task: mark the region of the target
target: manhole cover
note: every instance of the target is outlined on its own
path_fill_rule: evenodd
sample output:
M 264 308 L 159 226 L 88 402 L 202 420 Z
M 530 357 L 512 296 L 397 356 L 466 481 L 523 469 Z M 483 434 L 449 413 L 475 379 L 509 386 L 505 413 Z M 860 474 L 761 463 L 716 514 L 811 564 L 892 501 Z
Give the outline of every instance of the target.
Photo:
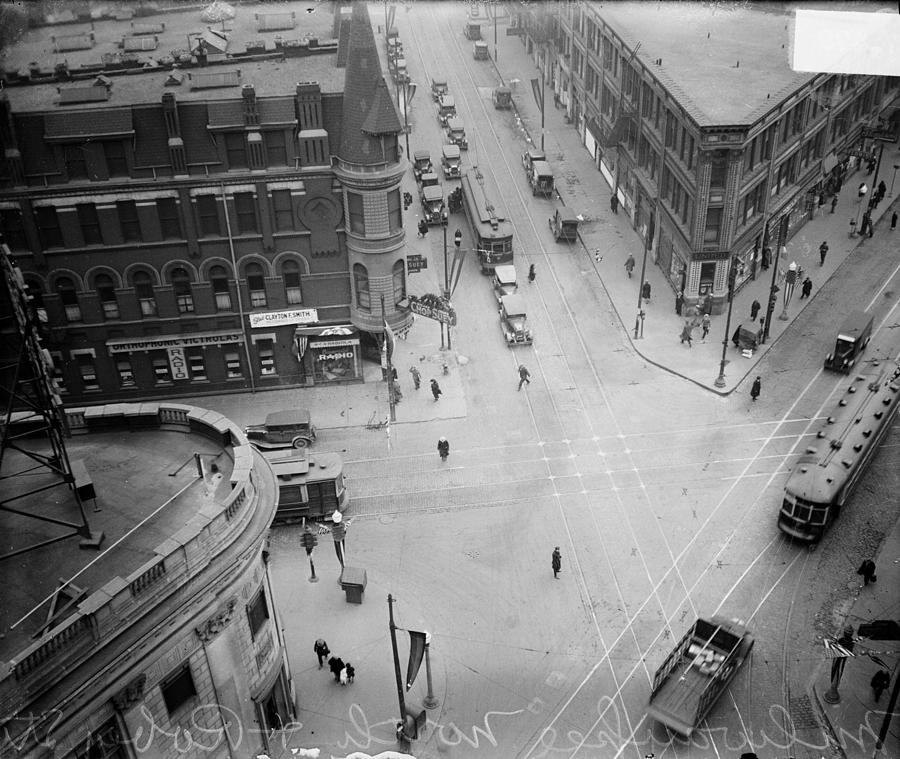
M 806 694 L 799 697 L 790 699 L 789 706 L 789 713 L 795 727 L 803 729 L 816 728 L 819 726 L 817 721 L 809 698 Z

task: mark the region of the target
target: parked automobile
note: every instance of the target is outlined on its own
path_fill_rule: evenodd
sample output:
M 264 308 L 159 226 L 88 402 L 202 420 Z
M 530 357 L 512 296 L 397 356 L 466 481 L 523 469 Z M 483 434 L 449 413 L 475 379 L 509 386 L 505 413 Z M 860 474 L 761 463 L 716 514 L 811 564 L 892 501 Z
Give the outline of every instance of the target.
M 466 39 L 474 41 L 481 39 L 480 22 L 468 20 L 464 28 L 464 35 Z
M 514 265 L 508 265 L 504 264 L 495 267 L 493 271 L 492 283 L 493 291 L 499 306 L 504 296 L 515 294 L 518 290 L 516 270 Z
M 245 433 L 250 443 L 261 449 L 293 448 L 304 448 L 316 441 L 316 430 L 311 421 L 309 410 L 303 409 L 277 411 L 267 414 L 264 424 L 250 425 L 245 429 Z
M 444 95 L 448 94 L 449 90 L 447 82 L 445 79 L 432 79 L 431 88 L 432 97 L 435 102 L 439 102 Z
M 442 167 L 445 178 L 452 179 L 458 179 L 461 175 L 461 159 L 460 146 L 453 144 L 442 146 L 442 160 L 441 158 Z
M 422 206 L 423 216 L 427 224 L 431 225 L 436 224 L 440 224 L 446 215 L 444 195 L 443 188 L 439 185 L 422 186 L 420 193 L 420 198 Z
M 404 56 L 403 46 L 401 41 L 397 38 L 388 39 L 387 48 L 388 60 L 395 60 Z
M 468 142 L 465 131 L 465 128 L 461 119 L 455 117 L 448 118 L 446 128 L 446 136 L 449 142 L 458 146 L 463 150 L 468 149 Z
M 490 58 L 488 46 L 487 42 L 480 40 L 473 43 L 473 56 L 475 60 L 489 60 Z
M 541 195 L 547 197 L 552 195 L 554 188 L 554 179 L 550 165 L 545 161 L 533 161 L 531 165 L 531 170 L 528 175 L 528 179 L 532 192 L 533 196 Z
M 512 92 L 510 88 L 501 85 L 493 90 L 492 98 L 495 109 L 508 109 L 512 107 Z
M 407 70 L 406 58 L 401 57 L 389 62 L 389 69 L 395 83 L 402 84 L 409 82 L 409 76 Z
M 578 219 L 574 212 L 567 208 L 563 207 L 556 207 L 554 215 L 548 221 L 550 229 L 553 234 L 556 241 L 564 240 L 570 242 L 575 242 L 577 239 Z
M 421 181 L 421 178 L 424 173 L 429 173 L 433 172 L 433 167 L 429 151 L 425 150 L 415 150 L 413 157 L 413 165 L 414 175 L 417 182 Z
M 456 108 L 454 98 L 448 94 L 444 94 L 438 102 L 438 116 L 439 122 L 442 127 L 446 127 L 448 119 L 456 116 Z
M 522 163 L 527 177 L 531 172 L 533 163 L 537 161 L 546 161 L 546 156 L 544 152 L 536 149 L 527 149 L 522 156 Z
M 856 362 L 857 358 L 869 343 L 873 325 L 873 316 L 865 311 L 853 311 L 847 317 L 838 332 L 833 350 L 826 357 L 824 365 L 826 369 L 849 373 Z
M 527 325 L 527 318 L 524 298 L 519 294 L 503 295 L 500 299 L 500 318 L 501 328 L 508 345 L 532 344 L 533 340 L 532 332 Z

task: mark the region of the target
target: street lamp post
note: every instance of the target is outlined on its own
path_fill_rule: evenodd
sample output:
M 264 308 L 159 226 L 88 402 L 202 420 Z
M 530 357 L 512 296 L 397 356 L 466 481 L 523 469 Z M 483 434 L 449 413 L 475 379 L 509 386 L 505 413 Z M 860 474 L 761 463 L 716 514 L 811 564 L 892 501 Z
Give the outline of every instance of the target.
M 449 301 L 449 294 L 448 257 L 447 234 L 448 218 L 446 210 L 442 213 L 441 222 L 443 237 L 444 280 L 442 294 L 445 302 L 444 307 Z M 448 322 L 446 325 L 447 335 L 447 350 L 452 349 L 450 333 L 450 326 Z
M 714 385 L 720 388 L 725 387 L 726 383 L 725 376 L 725 367 L 728 362 L 726 358 L 727 349 L 730 333 L 730 327 L 732 312 L 734 290 L 737 270 L 734 264 L 734 259 L 732 258 L 729 263 L 730 267 L 728 278 L 728 307 L 725 331 L 722 342 L 722 355 L 720 363 L 720 369 L 718 377 L 714 380 Z
M 389 344 L 387 330 L 385 326 L 383 348 L 385 355 L 385 368 L 388 392 L 389 408 L 390 421 L 396 421 L 393 372 L 391 352 L 391 347 Z M 383 293 L 380 299 L 382 320 L 383 324 L 387 326 L 385 310 L 385 301 Z
M 785 287 L 783 295 L 783 310 L 778 319 L 784 322 L 788 320 L 787 308 L 790 302 L 797 277 L 797 263 L 791 262 L 786 273 L 785 280 Z
M 405 82 L 401 91 L 398 84 L 398 97 L 402 92 L 403 100 L 404 130 L 406 155 L 407 159 L 411 161 L 409 142 L 408 106 L 415 94 L 417 89 L 417 84 L 412 82 Z

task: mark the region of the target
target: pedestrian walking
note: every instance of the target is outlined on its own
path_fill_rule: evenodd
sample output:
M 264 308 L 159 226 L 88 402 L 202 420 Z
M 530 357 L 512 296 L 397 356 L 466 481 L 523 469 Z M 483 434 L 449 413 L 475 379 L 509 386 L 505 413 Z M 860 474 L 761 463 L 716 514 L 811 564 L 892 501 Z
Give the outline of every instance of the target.
M 416 390 L 420 389 L 421 377 L 419 370 L 416 367 L 412 366 L 408 369 L 412 376 L 414 384 L 414 389 Z
M 752 401 L 756 401 L 760 394 L 761 390 L 761 377 L 757 376 L 752 385 L 750 393 L 751 395 Z
M 344 662 L 338 657 L 331 657 L 328 662 L 330 671 L 332 672 L 336 682 L 340 682 L 340 674 L 344 667 Z
M 731 340 L 736 348 L 739 349 L 740 347 L 740 334 L 742 325 L 738 325 L 733 334 Z
M 629 278 L 632 278 L 632 273 L 635 267 L 635 261 L 633 256 L 630 253 L 627 259 L 626 258 L 625 267 Z
M 615 193 L 610 196 L 610 207 L 613 213 L 617 215 L 617 211 L 619 202 L 616 194 Z
M 870 216 L 868 220 L 868 235 L 870 238 L 874 236 L 874 225 Z
M 345 666 L 345 671 L 347 675 L 348 682 L 351 683 L 354 681 L 355 675 L 355 669 L 351 663 L 347 662 Z
M 679 292 L 676 296 L 675 301 L 675 309 L 676 315 L 681 316 L 683 308 L 684 301 L 683 292 Z
M 832 199 L 831 204 L 831 214 L 834 214 L 835 212 L 836 207 L 838 203 L 838 196 L 839 195 L 835 194 Z
M 518 368 L 519 377 L 520 377 L 518 388 L 519 392 L 522 388 L 523 384 L 530 384 L 530 373 L 528 369 L 523 365 L 525 364 L 520 364 Z
M 884 197 L 887 188 L 884 180 L 881 180 L 878 185 L 877 190 L 878 195 L 882 198 Z
M 701 320 L 702 336 L 701 340 L 705 341 L 708 334 L 710 330 L 711 324 L 711 319 L 709 313 L 705 313 Z
M 754 299 L 751 305 L 750 314 L 751 320 L 755 321 L 761 307 L 761 305 L 758 300 Z
M 820 259 L 820 266 L 824 265 L 829 248 L 827 241 L 823 241 L 819 247 Z
M 890 228 L 892 232 L 896 229 L 898 218 L 898 212 L 894 211 L 891 218 L 891 224 Z
M 558 545 L 553 549 L 552 558 L 552 567 L 555 579 L 558 579 L 558 574 L 561 570 L 561 553 Z
M 651 292 L 651 284 L 647 281 L 645 281 L 642 287 L 642 298 L 648 303 L 650 302 Z
M 768 246 L 764 246 L 762 251 L 761 264 L 761 268 L 766 271 L 770 267 L 771 257 L 771 248 Z
M 430 381 L 430 386 L 435 402 L 438 401 L 442 391 L 437 382 L 433 377 Z
M 874 696 L 874 702 L 878 702 L 882 693 L 890 684 L 890 674 L 884 670 L 879 670 L 871 679 L 870 683 Z
M 528 279 L 529 283 L 534 283 L 536 276 L 535 265 L 531 264 L 529 268 L 528 275 Z
M 813 283 L 808 276 L 802 283 L 801 294 L 800 298 L 802 299 L 810 297 L 811 292 Z
M 439 455 L 444 462 L 449 454 L 450 447 L 449 446 L 449 441 L 444 437 L 440 437 L 437 444 L 437 448 Z
M 877 581 L 876 570 L 876 565 L 872 559 L 866 559 L 861 564 L 857 571 L 857 574 L 862 576 L 864 581 L 864 585 L 868 585 L 870 581 L 873 583 Z
M 326 642 L 324 639 L 320 638 L 315 641 L 314 646 L 314 652 L 316 653 L 318 660 L 318 665 L 319 669 L 322 669 L 324 663 L 329 655 L 330 651 Z
M 693 327 L 690 322 L 685 322 L 680 335 L 681 339 L 681 344 L 687 343 L 692 349 L 692 331 Z

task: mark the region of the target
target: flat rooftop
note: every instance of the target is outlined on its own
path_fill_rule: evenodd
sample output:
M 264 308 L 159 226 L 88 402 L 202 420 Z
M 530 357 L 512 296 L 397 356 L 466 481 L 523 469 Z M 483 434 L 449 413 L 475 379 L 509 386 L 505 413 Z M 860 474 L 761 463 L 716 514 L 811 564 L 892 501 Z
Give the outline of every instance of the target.
M 337 56 L 334 52 L 256 61 L 228 57 L 247 50 L 248 45 L 261 45 L 267 53 L 276 53 L 275 40 L 308 42 L 311 38 L 323 42 L 333 40 L 333 3 L 296 3 L 261 2 L 233 6 L 236 14 L 234 19 L 213 23 L 201 19 L 202 5 L 192 6 L 185 10 L 174 9 L 153 15 L 128 18 L 98 18 L 91 22 L 54 24 L 27 30 L 20 39 L 0 52 L 0 68 L 7 72 L 26 72 L 33 63 L 44 73 L 52 73 L 57 64 L 67 64 L 70 70 L 100 64 L 104 56 L 122 56 L 122 41 L 146 39 L 155 49 L 129 53 L 148 66 L 174 58 L 173 53 L 195 48 L 199 37 L 224 31 L 228 37 L 225 52 L 209 54 L 210 67 L 182 67 L 183 82 L 179 85 L 165 84 L 171 73 L 167 70 L 142 69 L 132 73 L 110 76 L 110 99 L 100 102 L 59 105 L 61 90 L 91 85 L 93 77 L 84 80 L 10 86 L 4 89 L 14 110 L 77 109 L 159 102 L 164 91 L 174 91 L 178 100 L 211 100 L 240 97 L 240 84 L 254 84 L 258 96 L 293 94 L 297 82 L 318 82 L 323 92 L 343 92 L 345 69 L 336 67 Z M 193 89 L 187 75 L 238 70 L 241 74 L 238 86 Z M 290 18 L 292 12 L 294 28 L 264 29 L 268 22 Z M 88 49 L 61 50 L 73 40 L 88 40 L 93 37 Z M 134 35 L 135 29 L 153 28 L 153 33 Z
M 632 50 L 640 43 L 637 56 L 673 94 L 700 126 L 752 124 L 787 96 L 816 75 L 806 72 L 795 72 L 790 67 L 790 57 L 793 9 L 801 7 L 834 10 L 878 11 L 886 6 L 882 3 L 860 4 L 833 3 L 823 4 L 652 2 L 608 2 L 598 6 L 600 17 L 613 28 Z
M 0 606 L 0 661 L 7 661 L 36 640 L 31 637 L 46 622 L 51 598 L 62 580 L 85 591 L 83 600 L 117 576 L 125 578 L 155 556 L 155 549 L 179 530 L 205 506 L 224 502 L 231 491 L 232 459 L 221 446 L 201 434 L 153 429 L 131 431 L 116 429 L 71 437 L 66 446 L 70 460 L 83 460 L 95 486 L 98 512 L 89 501 L 83 506 L 92 532 L 102 531 L 106 536 L 99 550 L 79 548 L 80 537 L 70 537 L 0 562 L 4 601 Z M 3 537 L 3 553 L 52 539 L 72 531 L 60 526 L 0 511 L 0 533 Z M 72 522 L 79 522 L 75 495 L 63 484 L 12 502 L 14 508 Z M 38 486 L 60 481 L 42 469 L 36 469 L 26 482 L 18 478 L 4 480 L 5 499 L 17 492 L 32 491 Z M 31 461 L 9 448 L 4 459 L 4 472 L 19 471 Z M 201 452 L 207 474 L 200 479 L 193 454 Z M 218 466 L 218 474 L 211 473 L 211 462 Z M 12 627 L 36 606 L 37 610 Z

